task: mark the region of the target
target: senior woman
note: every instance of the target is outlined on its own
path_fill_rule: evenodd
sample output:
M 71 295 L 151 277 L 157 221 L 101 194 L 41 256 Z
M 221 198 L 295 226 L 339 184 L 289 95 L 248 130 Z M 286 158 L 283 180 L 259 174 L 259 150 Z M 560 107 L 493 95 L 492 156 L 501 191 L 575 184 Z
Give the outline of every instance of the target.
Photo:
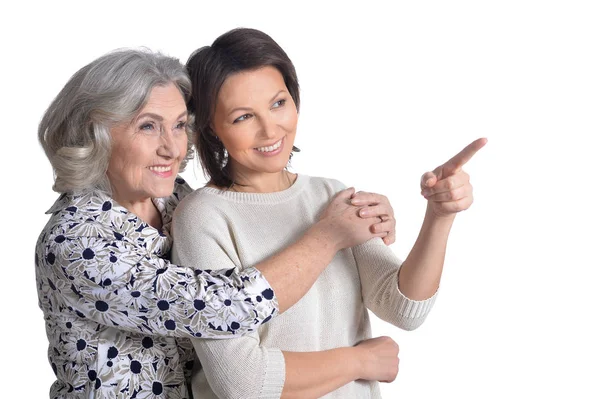
M 190 120 L 186 106 L 192 84 L 178 60 L 159 54 L 135 50 L 119 50 L 102 56 L 81 69 L 72 77 L 48 108 L 39 126 L 39 138 L 55 174 L 54 190 L 62 194 L 49 211 L 52 216 L 37 240 L 35 261 L 39 304 L 44 313 L 49 344 L 48 357 L 57 379 L 50 389 L 50 398 L 106 398 L 125 397 L 148 398 L 189 398 L 188 380 L 193 364 L 193 349 L 188 338 L 229 338 L 249 333 L 278 314 L 285 311 L 305 294 L 338 250 L 358 244 L 374 237 L 384 237 L 392 243 L 394 220 L 386 197 L 346 190 L 334 199 L 308 231 L 283 250 L 245 270 L 223 269 L 224 265 L 214 264 L 215 271 L 199 269 L 194 265 L 178 266 L 166 260 L 172 244 L 169 229 L 174 208 L 192 190 L 176 173 L 183 169 L 191 151 L 188 139 Z M 360 218 L 358 207 L 349 204 L 352 197 L 365 199 L 380 218 Z

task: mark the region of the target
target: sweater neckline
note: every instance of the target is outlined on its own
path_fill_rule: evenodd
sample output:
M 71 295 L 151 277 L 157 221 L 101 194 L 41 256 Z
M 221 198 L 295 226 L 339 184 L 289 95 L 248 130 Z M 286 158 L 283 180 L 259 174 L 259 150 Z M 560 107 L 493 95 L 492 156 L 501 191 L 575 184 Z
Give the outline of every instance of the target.
M 204 187 L 201 189 L 204 193 L 216 195 L 223 199 L 234 202 L 245 203 L 273 204 L 286 202 L 302 191 L 305 185 L 308 180 L 308 176 L 297 173 L 297 177 L 294 183 L 288 188 L 282 191 L 267 193 L 253 193 L 228 191 L 212 187 Z

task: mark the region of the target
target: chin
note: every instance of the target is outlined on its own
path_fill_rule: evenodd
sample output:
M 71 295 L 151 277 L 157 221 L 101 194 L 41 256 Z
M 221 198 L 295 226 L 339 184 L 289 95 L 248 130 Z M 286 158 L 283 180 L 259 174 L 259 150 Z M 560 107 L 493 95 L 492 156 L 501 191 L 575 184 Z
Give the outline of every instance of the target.
M 277 173 L 282 171 L 286 168 L 287 164 L 287 161 L 286 163 L 282 165 L 274 166 L 271 168 L 265 168 L 264 167 L 263 172 L 268 173 Z
M 152 193 L 152 197 L 155 198 L 167 197 L 173 194 L 174 186 L 174 181 L 167 187 L 162 187 L 155 189 Z

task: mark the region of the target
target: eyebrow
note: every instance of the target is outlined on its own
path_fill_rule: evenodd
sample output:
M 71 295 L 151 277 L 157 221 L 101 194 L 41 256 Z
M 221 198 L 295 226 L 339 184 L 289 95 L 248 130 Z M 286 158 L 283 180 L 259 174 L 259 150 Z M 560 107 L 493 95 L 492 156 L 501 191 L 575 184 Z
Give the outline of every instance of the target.
M 228 117 L 229 116 L 234 113 L 238 111 L 251 111 L 251 109 L 246 107 L 239 107 L 232 110 L 228 113 Z
M 250 111 L 253 109 L 246 107 L 239 107 L 232 110 L 228 113 L 228 116 L 238 111 Z M 281 93 L 285 93 L 287 91 L 282 89 L 283 90 L 278 91 L 270 100 L 270 102 L 273 102 Z
M 144 117 L 150 117 L 157 120 L 162 122 L 164 119 L 163 117 L 157 114 L 149 112 L 147 112 L 137 116 L 136 121 Z M 182 112 L 176 119 L 179 119 L 183 117 L 188 115 L 188 112 L 186 111 Z
M 273 101 L 282 93 L 285 93 L 285 90 L 282 89 L 273 96 L 270 101 L 272 102 Z

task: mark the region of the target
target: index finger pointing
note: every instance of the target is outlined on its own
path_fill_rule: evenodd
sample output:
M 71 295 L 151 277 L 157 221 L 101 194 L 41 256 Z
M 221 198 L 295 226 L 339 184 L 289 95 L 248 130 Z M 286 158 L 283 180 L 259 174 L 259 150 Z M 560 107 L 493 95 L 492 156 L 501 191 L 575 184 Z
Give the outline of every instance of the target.
M 448 160 L 444 166 L 446 168 L 457 169 L 461 167 L 469 161 L 487 142 L 487 138 L 479 138 L 471 143 L 449 160 Z

